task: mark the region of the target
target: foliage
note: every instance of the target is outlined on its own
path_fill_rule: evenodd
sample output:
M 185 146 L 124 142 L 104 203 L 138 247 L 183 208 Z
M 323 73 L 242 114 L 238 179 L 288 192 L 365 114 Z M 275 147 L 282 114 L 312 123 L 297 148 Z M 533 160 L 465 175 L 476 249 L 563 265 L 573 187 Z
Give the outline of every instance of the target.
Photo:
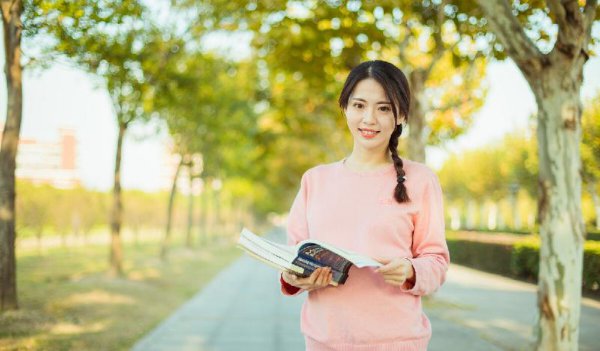
M 514 245 L 513 260 L 513 274 L 520 277 L 528 279 L 536 279 L 539 269 L 539 247 L 540 245 L 539 238 L 532 238 L 527 240 L 521 241 Z M 594 241 L 586 241 L 584 245 L 584 258 L 582 282 L 584 290 L 589 291 L 600 292 L 600 242 Z
M 226 23 L 237 23 L 237 28 L 245 28 L 255 33 L 252 44 L 259 58 L 265 61 L 270 74 L 278 75 L 282 72 L 298 77 L 305 82 L 309 90 L 319 91 L 321 96 L 311 96 L 312 104 L 327 108 L 330 102 L 335 102 L 344 78 L 352 68 L 362 61 L 369 59 L 381 59 L 391 61 L 403 69 L 407 75 L 420 70 L 426 81 L 426 92 L 414 91 L 426 115 L 414 117 L 427 119 L 429 131 L 425 136 L 429 144 L 440 144 L 463 133 L 471 123 L 471 115 L 482 106 L 486 90 L 481 79 L 486 66 L 470 48 L 474 39 L 467 34 L 459 35 L 457 25 L 467 32 L 475 32 L 470 27 L 476 27 L 482 24 L 469 24 L 454 12 L 444 10 L 435 2 L 384 2 L 373 3 L 357 1 L 345 4 L 340 2 L 312 3 L 263 4 L 249 5 L 253 10 L 240 13 L 233 13 Z M 275 109 L 285 107 L 272 102 Z
M 521 132 L 506 136 L 500 142 L 477 149 L 465 151 L 458 155 L 451 155 L 439 171 L 440 181 L 447 197 L 451 199 L 464 198 L 470 198 L 499 200 L 510 196 L 510 184 L 514 183 L 526 191 L 531 196 L 535 198 L 537 182 L 537 151 L 535 141 L 531 135 Z
M 600 180 L 600 97 L 600 93 L 586 102 L 582 117 L 582 137 L 581 154 L 583 169 L 583 181 L 586 183 L 597 184 Z
M 511 274 L 511 266 L 505 263 L 510 262 L 512 249 L 511 245 L 505 244 L 491 244 L 487 242 L 482 242 L 461 240 L 457 240 L 452 238 L 447 238 L 448 245 L 452 262 L 472 267 L 493 273 L 507 275 Z
M 88 235 L 94 229 L 106 227 L 110 202 L 110 193 L 79 188 L 71 189 L 59 189 L 44 185 L 37 185 L 24 181 L 19 181 L 16 186 L 19 193 L 17 200 L 17 210 L 20 215 L 17 218 L 17 226 L 22 238 L 26 238 L 25 233 L 52 235 L 77 234 Z M 125 190 L 124 195 L 125 209 L 124 213 L 125 221 L 131 228 L 139 230 L 159 228 L 163 226 L 167 194 L 164 192 L 148 193 L 136 190 Z M 183 208 L 177 216 L 184 218 Z

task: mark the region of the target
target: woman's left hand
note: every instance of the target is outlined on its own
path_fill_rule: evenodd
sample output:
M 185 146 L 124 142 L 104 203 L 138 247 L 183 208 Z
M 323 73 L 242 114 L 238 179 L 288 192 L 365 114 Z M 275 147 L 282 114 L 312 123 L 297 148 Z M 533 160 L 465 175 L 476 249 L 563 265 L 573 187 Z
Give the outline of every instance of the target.
M 414 285 L 415 275 L 414 269 L 412 265 L 411 261 L 405 258 L 395 258 L 391 259 L 383 259 L 378 261 L 384 264 L 384 266 L 377 268 L 374 272 L 381 274 L 386 282 L 392 285 L 398 286 L 402 286 L 406 282 L 410 283 L 410 285 Z

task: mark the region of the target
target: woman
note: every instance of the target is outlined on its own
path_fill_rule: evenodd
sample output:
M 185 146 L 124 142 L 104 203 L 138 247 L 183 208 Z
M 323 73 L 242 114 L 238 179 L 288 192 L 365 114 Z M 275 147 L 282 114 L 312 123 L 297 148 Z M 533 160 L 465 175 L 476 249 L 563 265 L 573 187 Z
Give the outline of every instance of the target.
M 306 279 L 283 272 L 280 280 L 282 292 L 287 295 L 296 295 L 305 290 L 310 293 L 302 308 L 301 329 L 305 336 L 306 350 L 426 350 L 431 336 L 431 326 L 421 307 L 421 296 L 434 292 L 444 281 L 449 259 L 445 236 L 442 193 L 437 176 L 424 164 L 399 157 L 396 150 L 403 125 L 407 119 L 410 102 L 410 94 L 406 77 L 397 67 L 385 61 L 368 61 L 351 70 L 338 99 L 354 141 L 352 153 L 342 160 L 312 168 L 303 175 L 299 191 L 291 208 L 287 225 L 288 243 L 293 244 L 308 238 L 314 238 L 376 259 L 385 265 L 376 269 L 351 267 L 346 284 L 335 287 L 329 284 L 332 278 L 329 268 L 319 269 Z

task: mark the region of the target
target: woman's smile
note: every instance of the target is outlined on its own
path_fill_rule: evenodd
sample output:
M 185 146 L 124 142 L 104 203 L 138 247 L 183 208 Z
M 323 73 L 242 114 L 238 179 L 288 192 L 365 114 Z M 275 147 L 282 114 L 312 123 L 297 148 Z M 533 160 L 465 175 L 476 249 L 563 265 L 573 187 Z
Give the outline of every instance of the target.
M 369 129 L 364 129 L 358 128 L 358 129 L 363 137 L 367 139 L 371 139 L 377 136 L 380 132 L 381 131 L 377 131 Z

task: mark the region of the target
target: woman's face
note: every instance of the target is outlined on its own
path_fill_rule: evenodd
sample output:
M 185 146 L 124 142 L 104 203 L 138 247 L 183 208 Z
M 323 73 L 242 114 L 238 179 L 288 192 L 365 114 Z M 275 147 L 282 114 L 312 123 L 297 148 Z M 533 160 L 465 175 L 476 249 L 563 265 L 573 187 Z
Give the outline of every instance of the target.
M 346 116 L 348 126 L 353 136 L 354 142 L 354 148 L 360 148 L 365 151 L 377 153 L 382 152 L 387 149 L 391 135 L 395 128 L 395 125 L 401 123 L 400 115 L 397 122 L 394 121 L 394 116 L 391 103 L 387 97 L 383 88 L 377 81 L 371 78 L 367 78 L 359 82 L 355 87 L 349 99 L 347 107 L 344 111 Z

